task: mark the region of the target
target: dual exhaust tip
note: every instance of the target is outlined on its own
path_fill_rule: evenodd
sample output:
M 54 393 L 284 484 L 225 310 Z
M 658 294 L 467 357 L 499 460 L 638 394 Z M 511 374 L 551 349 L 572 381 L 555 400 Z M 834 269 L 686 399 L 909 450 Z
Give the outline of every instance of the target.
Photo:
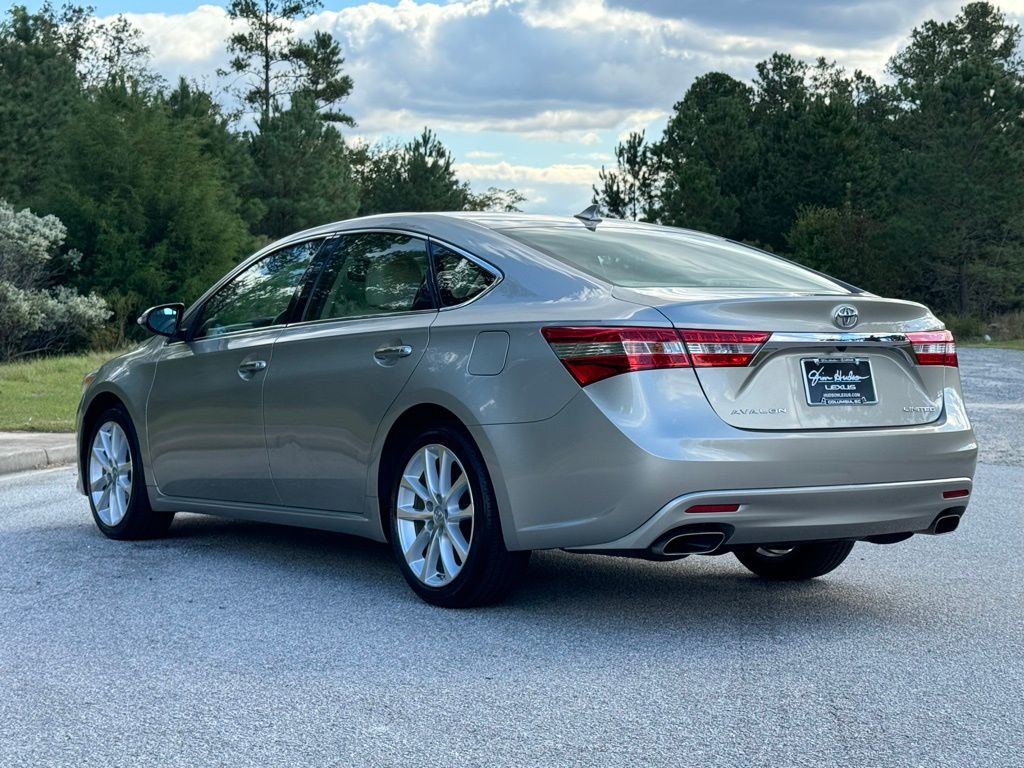
M 723 526 L 719 529 L 687 530 L 671 532 L 664 536 L 651 547 L 651 553 L 657 557 L 669 558 L 700 554 L 712 554 L 721 549 L 733 532 L 731 527 Z M 959 527 L 963 510 L 947 510 L 938 515 L 927 532 L 934 535 L 952 533 Z M 892 536 L 892 542 L 909 538 L 911 534 Z M 878 543 L 889 543 L 887 540 Z

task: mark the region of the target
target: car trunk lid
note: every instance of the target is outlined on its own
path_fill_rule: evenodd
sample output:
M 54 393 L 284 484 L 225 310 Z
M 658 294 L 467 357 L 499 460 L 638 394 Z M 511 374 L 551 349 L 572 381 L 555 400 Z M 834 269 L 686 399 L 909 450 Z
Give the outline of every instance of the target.
M 942 327 L 940 322 L 924 307 L 916 303 L 886 299 L 864 294 L 769 294 L 764 292 L 671 288 L 615 288 L 618 298 L 658 308 L 686 338 L 698 379 L 711 406 L 724 421 L 737 428 L 763 430 L 800 430 L 886 428 L 924 424 L 937 420 L 942 412 L 946 365 L 919 365 L 910 334 Z M 722 355 L 719 360 L 733 364 L 716 364 L 714 354 L 703 357 L 696 353 L 730 349 L 729 345 L 716 347 L 708 331 L 769 332 L 764 343 L 744 347 L 754 353 L 742 366 Z M 857 316 L 851 328 L 840 328 L 843 318 L 834 319 L 837 313 Z

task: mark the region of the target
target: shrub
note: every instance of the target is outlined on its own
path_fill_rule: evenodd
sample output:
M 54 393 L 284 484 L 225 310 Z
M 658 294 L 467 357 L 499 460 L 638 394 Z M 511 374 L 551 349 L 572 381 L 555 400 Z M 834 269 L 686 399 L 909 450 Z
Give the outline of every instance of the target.
M 59 253 L 67 232 L 63 224 L 54 216 L 37 217 L 27 209 L 17 212 L 6 201 L 0 200 L 0 360 L 42 352 L 62 352 L 80 350 L 110 315 L 105 301 L 96 295 L 82 296 L 69 287 L 51 285 L 76 266 L 77 253 Z

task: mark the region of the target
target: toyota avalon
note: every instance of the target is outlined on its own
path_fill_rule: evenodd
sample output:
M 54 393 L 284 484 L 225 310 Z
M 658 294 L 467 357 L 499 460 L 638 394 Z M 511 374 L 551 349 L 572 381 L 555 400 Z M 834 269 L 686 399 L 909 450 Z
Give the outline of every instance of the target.
M 732 552 L 752 573 L 772 580 L 810 579 L 836 569 L 858 541 L 882 545 L 955 530 L 971 496 L 977 446 L 963 403 L 953 337 L 927 308 L 917 303 L 883 298 L 751 247 L 699 232 L 606 219 L 592 208 L 572 218 L 483 213 L 399 214 L 361 218 L 308 230 L 274 243 L 245 260 L 189 307 L 169 303 L 149 309 L 138 321 L 154 336 L 88 376 L 78 414 L 80 482 L 100 531 L 116 540 L 163 535 L 177 511 L 196 512 L 343 532 L 390 544 L 402 574 L 418 596 L 435 605 L 455 607 L 489 604 L 508 594 L 536 548 L 668 560 Z

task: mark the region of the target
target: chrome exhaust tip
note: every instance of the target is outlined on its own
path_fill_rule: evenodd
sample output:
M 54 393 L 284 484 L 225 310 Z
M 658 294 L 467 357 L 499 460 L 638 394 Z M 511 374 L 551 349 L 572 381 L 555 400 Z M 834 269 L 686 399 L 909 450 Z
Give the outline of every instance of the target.
M 703 531 L 697 532 L 676 534 L 655 545 L 654 549 L 657 554 L 667 556 L 697 554 L 709 554 L 718 549 L 726 541 L 726 535 L 718 531 Z
M 950 514 L 946 515 L 941 515 L 933 522 L 930 533 L 935 534 L 944 534 L 953 532 L 958 528 L 961 516 L 958 514 Z

